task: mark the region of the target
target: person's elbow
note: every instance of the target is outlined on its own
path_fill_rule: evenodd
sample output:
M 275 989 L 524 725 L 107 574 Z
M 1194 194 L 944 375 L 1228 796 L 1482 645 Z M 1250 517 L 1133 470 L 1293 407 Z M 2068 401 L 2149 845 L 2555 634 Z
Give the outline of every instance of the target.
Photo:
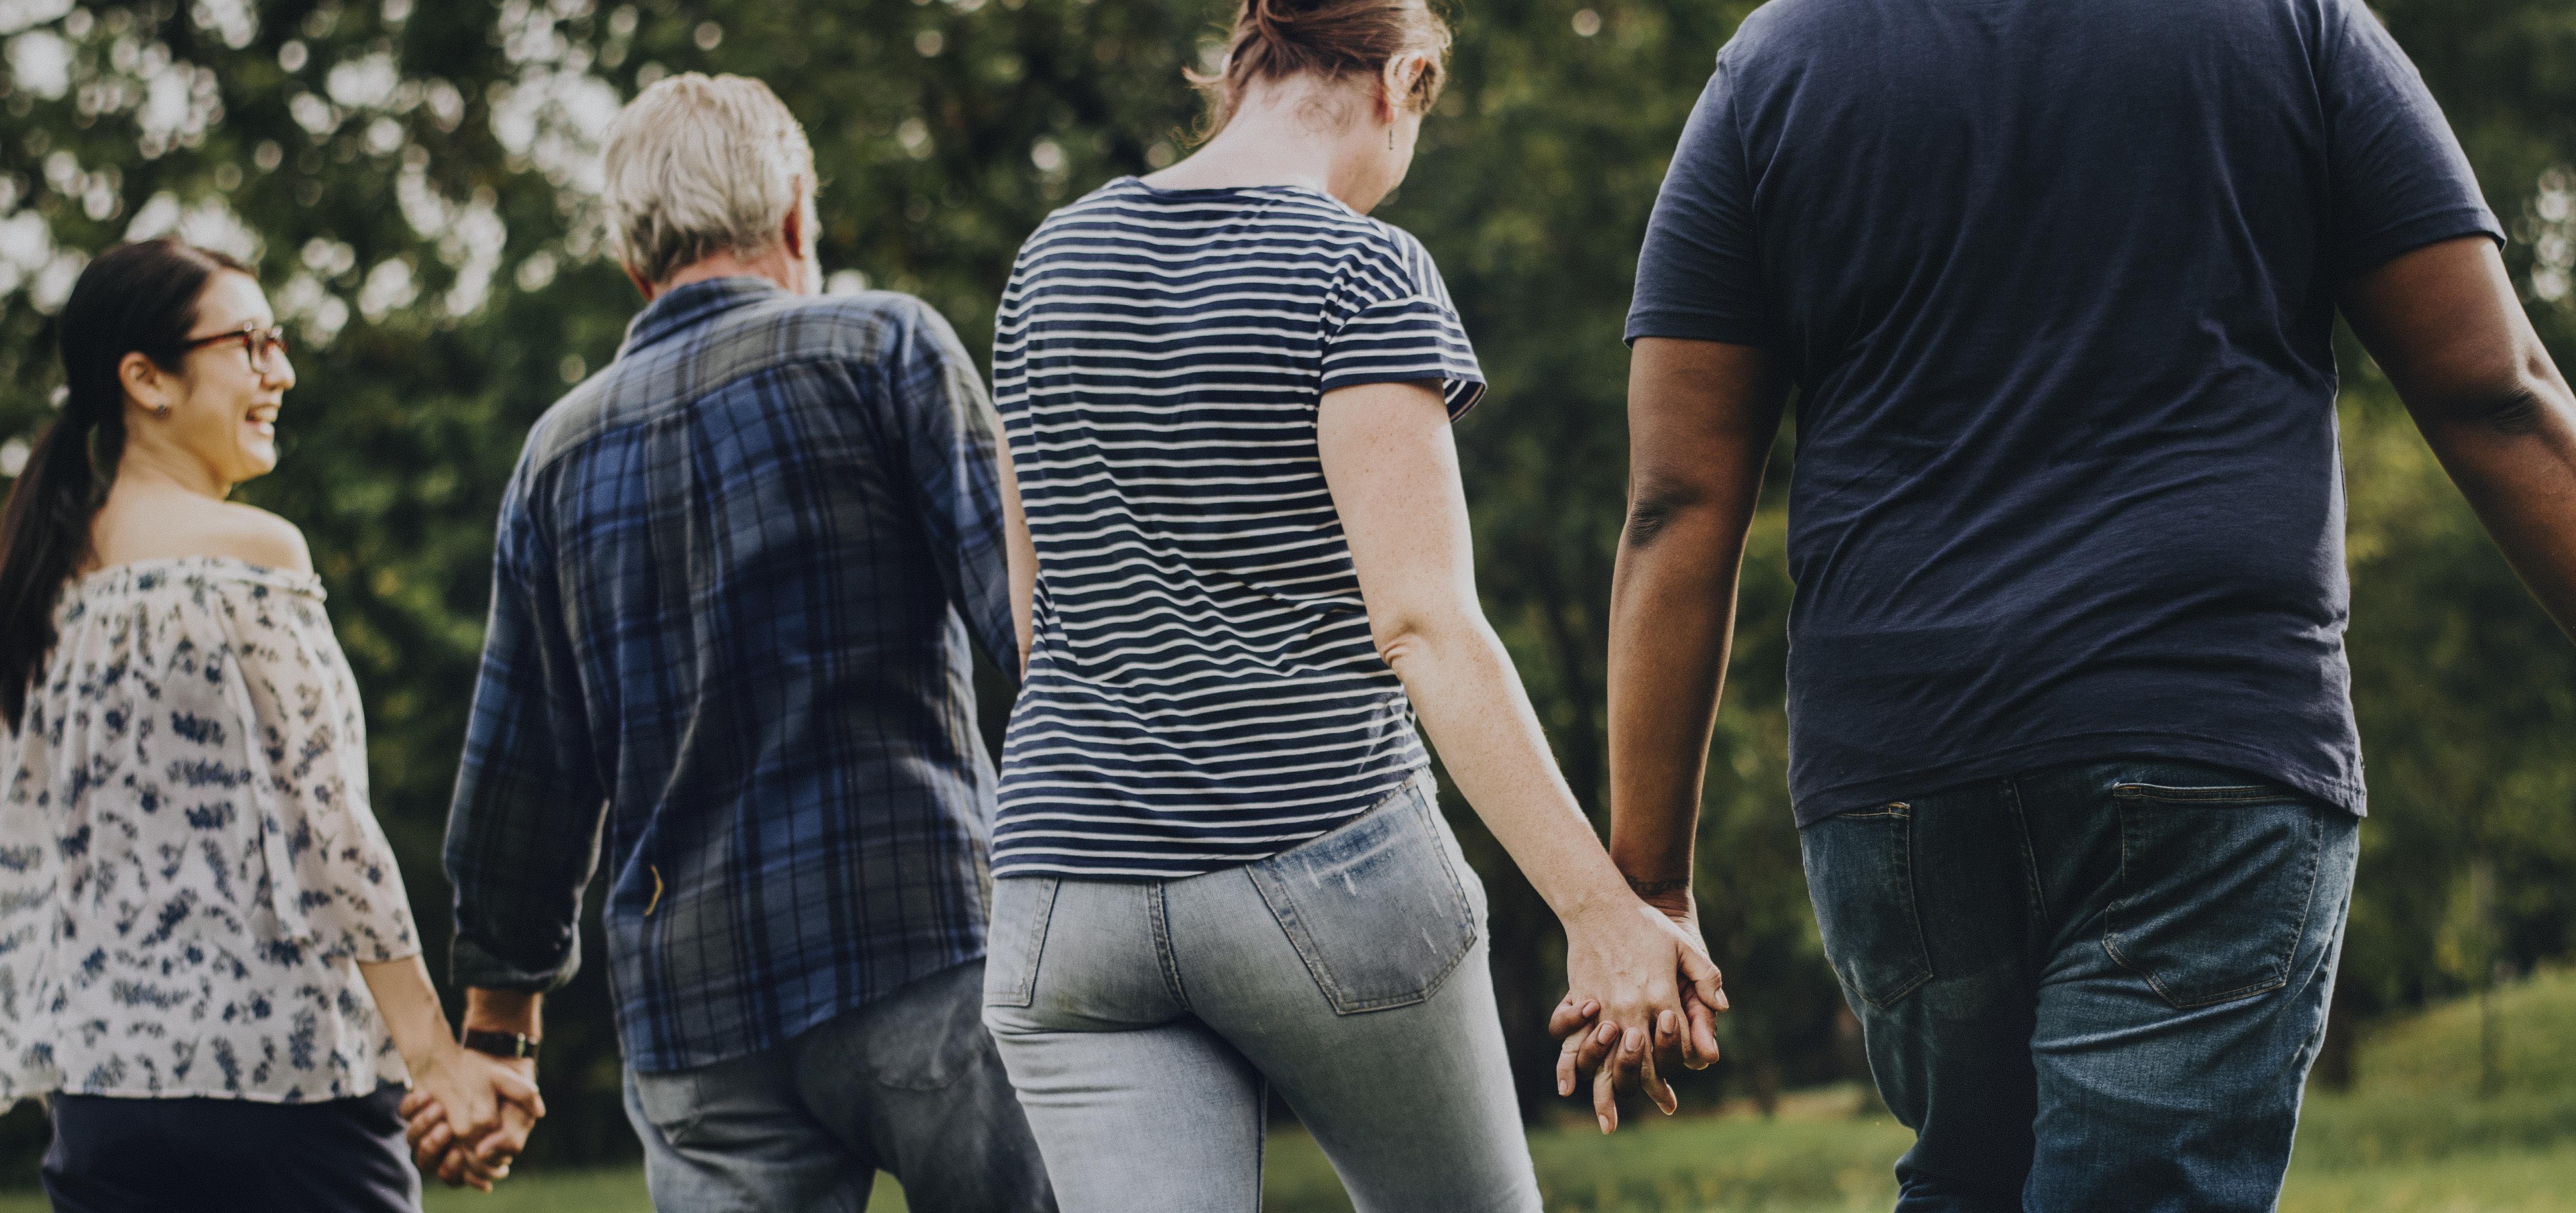
M 1488 631 L 1479 611 L 1457 604 L 1423 602 L 1370 607 L 1369 618 L 1371 640 L 1381 660 L 1401 676 L 1441 664 L 1471 650 Z
M 1641 472 L 1634 481 L 1621 540 L 1623 546 L 1633 550 L 1649 549 L 1678 530 L 1687 530 L 1694 524 L 1708 524 L 1718 518 L 1723 497 L 1720 487 L 1695 477 Z
M 2562 427 L 2569 424 L 2570 401 L 2548 374 L 2545 362 L 2535 365 L 2530 357 L 2472 376 L 2465 376 L 2431 394 L 2415 411 L 2430 425 L 2494 437 L 2517 438 L 2541 433 L 2555 420 Z

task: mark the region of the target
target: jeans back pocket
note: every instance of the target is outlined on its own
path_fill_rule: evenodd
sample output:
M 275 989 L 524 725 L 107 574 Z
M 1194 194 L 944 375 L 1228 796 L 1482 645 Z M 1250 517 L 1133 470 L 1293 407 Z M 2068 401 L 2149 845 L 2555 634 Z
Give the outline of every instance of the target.
M 990 917 L 983 1001 L 986 1006 L 1027 1007 L 1033 1004 L 1038 968 L 1060 882 L 1057 877 L 1010 877 L 994 880 L 993 907 Z
M 1878 1008 L 1890 1007 L 1933 978 L 1934 973 L 1918 914 L 1913 875 L 1911 805 L 1900 803 L 1828 817 L 1800 829 L 1800 844 L 1810 892 L 1828 959 L 1849 995 Z
M 1436 810 L 1417 784 L 1409 784 L 1387 802 L 1323 836 L 1246 867 L 1249 877 L 1335 1012 L 1345 1015 L 1410 1005 L 1428 999 L 1478 940 L 1476 920 L 1460 872 L 1453 867 Z
M 2109 905 L 2103 946 L 2114 961 L 2145 980 L 2168 1004 L 2180 1010 L 2259 995 L 2285 986 L 2317 904 L 2321 879 L 2336 868 L 2328 854 L 2354 835 L 2340 811 L 2277 787 L 2173 778 L 2171 782 L 2117 784 L 2111 792 L 2120 827 L 2119 897 Z M 2348 882 L 2350 847 L 2341 847 L 2340 878 Z

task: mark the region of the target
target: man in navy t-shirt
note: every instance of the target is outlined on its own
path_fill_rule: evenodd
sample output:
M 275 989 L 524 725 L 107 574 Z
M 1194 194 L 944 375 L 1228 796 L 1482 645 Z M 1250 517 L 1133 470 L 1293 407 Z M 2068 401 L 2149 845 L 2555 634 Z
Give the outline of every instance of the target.
M 1687 916 L 1691 836 L 1746 532 L 1786 396 L 1799 399 L 1791 510 L 1790 782 L 1828 956 L 1864 1026 L 1878 1088 L 1920 1140 L 1899 1166 L 1903 1209 L 2269 1209 L 2286 1165 L 2301 1085 L 2321 1037 L 2365 801 L 2343 643 L 2347 606 L 2332 327 L 2342 308 L 2516 566 L 2562 623 L 2576 624 L 2576 407 L 2525 319 L 2496 249 L 2502 235 L 2440 113 L 2406 58 L 2359 0 L 1776 0 L 1743 23 L 1685 130 L 1644 243 L 1631 318 L 1633 485 L 1611 622 L 1614 853 L 1642 892 Z

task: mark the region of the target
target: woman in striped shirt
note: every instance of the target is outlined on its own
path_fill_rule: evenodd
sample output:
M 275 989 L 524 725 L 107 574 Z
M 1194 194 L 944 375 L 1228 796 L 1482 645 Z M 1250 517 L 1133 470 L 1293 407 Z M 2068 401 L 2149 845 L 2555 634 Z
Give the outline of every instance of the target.
M 1420 0 L 1247 0 L 1212 95 L 1214 137 L 1192 158 L 1146 179 L 1120 178 L 1051 216 L 1023 246 L 1000 313 L 993 374 L 1008 439 L 1005 498 L 1025 683 L 1008 731 L 993 848 L 996 893 L 986 1012 L 1067 1211 L 1256 1209 L 1266 1084 L 1275 1084 L 1332 1158 L 1361 1210 L 1538 1210 L 1486 963 L 1483 891 L 1436 808 L 1416 709 L 1463 793 L 1566 924 L 1571 994 L 1630 1055 L 1679 1043 L 1695 997 L 1722 1007 L 1717 975 L 1696 941 L 1630 892 L 1581 815 L 1473 589 L 1468 522 L 1448 422 L 1477 401 L 1483 378 L 1436 268 L 1414 237 L 1365 216 L 1405 175 L 1421 118 L 1438 91 L 1449 32 Z M 1616 1116 L 1606 1086 L 1595 1092 L 1606 1132 Z

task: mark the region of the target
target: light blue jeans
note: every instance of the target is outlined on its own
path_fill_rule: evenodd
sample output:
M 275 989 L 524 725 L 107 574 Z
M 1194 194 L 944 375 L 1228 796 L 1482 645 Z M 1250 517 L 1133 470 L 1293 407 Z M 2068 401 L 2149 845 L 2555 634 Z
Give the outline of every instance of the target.
M 1424 779 L 1348 825 L 1257 864 L 1167 882 L 1015 878 L 997 880 L 984 1012 L 1067 1213 L 1252 1213 L 1259 1204 L 1267 1084 L 1274 1084 L 1327 1153 L 1361 1213 L 1539 1213 L 1540 1199 L 1515 1103 L 1486 957 L 1484 892 L 1432 802 Z
M 819 1025 L 778 1047 L 673 1073 L 626 1073 L 626 1111 L 645 1149 L 646 1177 L 653 1204 L 662 1213 L 765 1213 L 780 1210 L 862 1213 L 880 1168 L 898 1177 L 910 1208 L 923 1213 L 1047 1213 L 1054 1208 L 1041 1160 L 978 1016 L 984 964 L 971 961 L 911 982 L 885 997 Z

